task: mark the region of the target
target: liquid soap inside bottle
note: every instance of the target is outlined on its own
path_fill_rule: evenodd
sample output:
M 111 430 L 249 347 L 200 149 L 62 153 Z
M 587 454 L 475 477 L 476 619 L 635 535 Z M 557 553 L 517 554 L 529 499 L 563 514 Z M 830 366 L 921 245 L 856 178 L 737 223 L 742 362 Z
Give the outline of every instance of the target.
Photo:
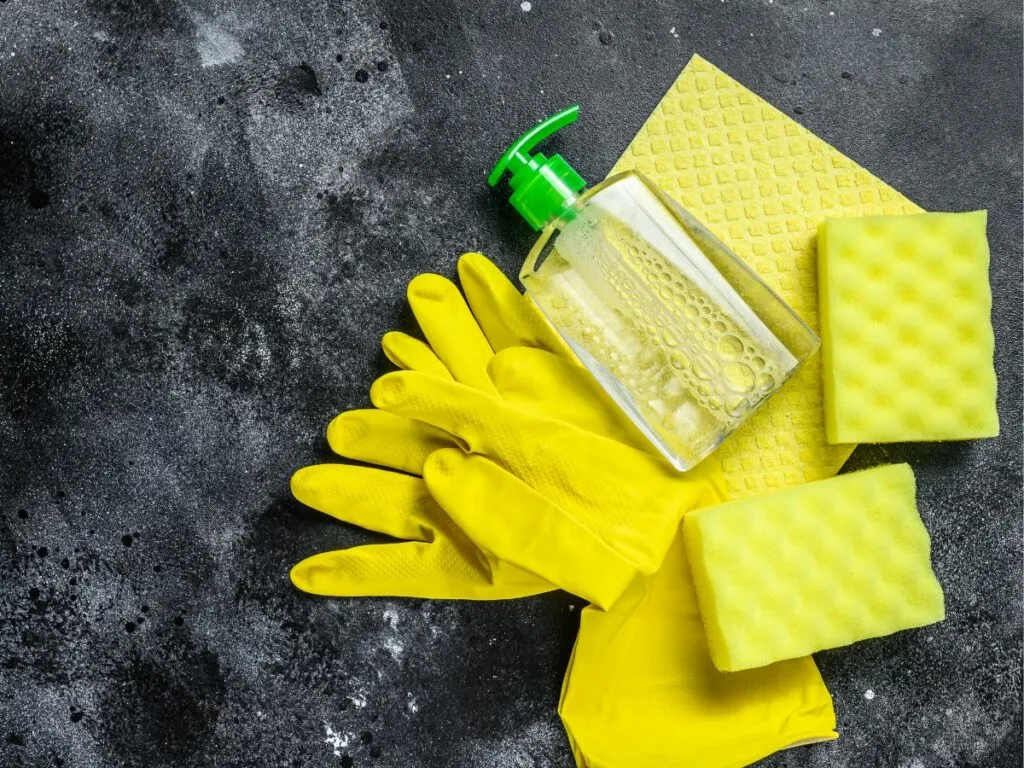
M 640 177 L 628 174 L 583 196 L 549 248 L 536 248 L 520 275 L 528 292 L 606 390 L 645 434 L 680 469 L 691 468 L 710 452 L 793 373 L 800 361 L 758 316 L 703 252 L 709 242 L 699 243 Z

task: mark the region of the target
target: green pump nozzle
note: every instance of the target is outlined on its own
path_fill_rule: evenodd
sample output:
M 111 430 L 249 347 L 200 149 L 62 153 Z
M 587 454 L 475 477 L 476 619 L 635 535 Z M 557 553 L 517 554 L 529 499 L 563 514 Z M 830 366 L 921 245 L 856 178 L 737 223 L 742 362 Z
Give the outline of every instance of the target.
M 581 190 L 587 186 L 584 180 L 559 154 L 547 159 L 541 152 L 531 156 L 529 152 L 540 142 L 560 129 L 576 121 L 579 111 L 579 105 L 573 105 L 542 121 L 522 135 L 502 156 L 488 177 L 488 185 L 495 187 L 506 171 L 512 173 L 508 183 L 514 191 L 509 201 L 535 230 L 540 230 L 555 218 L 572 218 L 572 206 Z

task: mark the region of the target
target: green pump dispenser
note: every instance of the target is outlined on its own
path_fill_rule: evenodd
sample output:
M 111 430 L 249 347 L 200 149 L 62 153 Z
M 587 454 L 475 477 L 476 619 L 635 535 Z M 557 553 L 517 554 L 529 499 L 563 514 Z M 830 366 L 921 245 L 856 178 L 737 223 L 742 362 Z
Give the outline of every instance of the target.
M 529 155 L 530 151 L 540 142 L 560 129 L 576 121 L 579 113 L 579 105 L 573 105 L 535 125 L 506 150 L 488 177 L 488 186 L 495 187 L 507 171 L 511 174 L 509 184 L 513 191 L 509 201 L 534 229 L 539 231 L 554 219 L 570 220 L 575 216 L 572 207 L 579 194 L 586 186 L 585 180 L 558 154 L 548 158 L 540 153 Z

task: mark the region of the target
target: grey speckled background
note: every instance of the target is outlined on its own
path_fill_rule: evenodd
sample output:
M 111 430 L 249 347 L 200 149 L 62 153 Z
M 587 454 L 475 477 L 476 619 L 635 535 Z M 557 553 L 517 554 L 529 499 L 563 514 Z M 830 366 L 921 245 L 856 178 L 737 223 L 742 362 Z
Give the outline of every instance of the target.
M 334 766 L 546 768 L 571 764 L 554 708 L 580 607 L 563 594 L 504 604 L 315 600 L 293 591 L 286 579 L 287 566 L 310 552 L 367 541 L 368 535 L 321 518 L 289 500 L 286 481 L 294 468 L 326 456 L 321 430 L 337 411 L 366 403 L 366 388 L 385 365 L 377 341 L 386 330 L 410 324 L 401 296 L 407 279 L 427 269 L 450 274 L 461 249 L 483 248 L 511 272 L 533 236 L 482 179 L 499 149 L 532 120 L 578 100 L 587 116 L 559 145 L 590 179 L 602 177 L 693 52 L 698 51 L 928 209 L 989 209 L 1003 437 L 982 443 L 858 450 L 855 465 L 909 459 L 916 470 L 950 618 L 942 624 L 818 656 L 836 700 L 841 740 L 777 755 L 764 766 L 851 768 L 1012 767 L 1021 766 L 1021 8 L 1017 2 L 750 0 L 667 2 L 520 2 L 231 2 L 227 0 L 0 0 L 0 766 Z

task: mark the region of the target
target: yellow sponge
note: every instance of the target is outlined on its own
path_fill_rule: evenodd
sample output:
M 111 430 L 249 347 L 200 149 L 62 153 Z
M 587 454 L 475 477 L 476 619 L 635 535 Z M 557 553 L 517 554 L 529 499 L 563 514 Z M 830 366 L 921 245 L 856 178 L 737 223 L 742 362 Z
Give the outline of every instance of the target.
M 989 251 L 985 233 L 986 211 L 967 213 L 936 213 L 827 220 L 819 230 L 819 290 L 822 324 L 824 397 L 827 439 L 832 443 L 946 440 L 991 437 L 999 433 L 993 360 L 994 338 L 990 320 L 991 298 L 988 277 Z
M 914 475 L 907 464 L 876 468 L 802 485 L 777 493 L 692 512 L 685 518 L 684 534 L 713 662 L 722 671 L 744 670 L 944 619 L 943 592 L 930 567 L 930 540 L 916 509 Z

